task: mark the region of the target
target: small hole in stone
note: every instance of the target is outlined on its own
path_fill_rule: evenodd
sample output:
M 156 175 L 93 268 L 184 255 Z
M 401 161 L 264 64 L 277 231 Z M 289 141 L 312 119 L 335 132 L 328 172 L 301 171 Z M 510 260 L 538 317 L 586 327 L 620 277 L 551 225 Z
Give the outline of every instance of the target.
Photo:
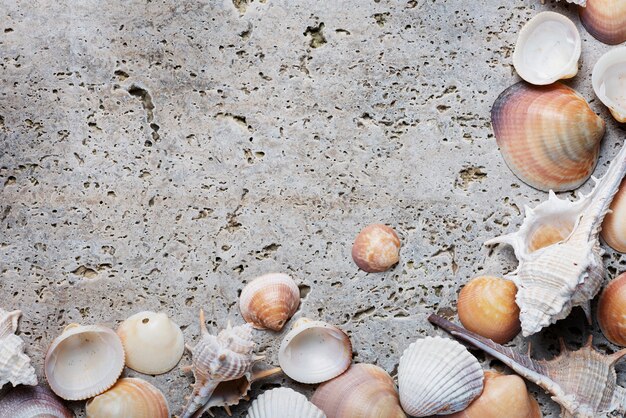
M 143 324 L 147 324 L 149 322 L 149 318 L 144 318 L 142 321 Z

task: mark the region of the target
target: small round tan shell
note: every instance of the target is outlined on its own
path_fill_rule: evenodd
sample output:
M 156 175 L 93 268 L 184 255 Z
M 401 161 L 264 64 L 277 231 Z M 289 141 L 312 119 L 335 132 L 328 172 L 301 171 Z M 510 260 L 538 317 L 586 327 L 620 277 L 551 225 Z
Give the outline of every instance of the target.
M 0 417 L 5 418 L 73 418 L 74 414 L 64 405 L 60 399 L 44 386 L 25 386 L 21 385 L 17 387 L 0 393 Z
M 287 388 L 277 388 L 265 392 L 261 395 L 253 402 L 248 410 L 247 418 L 327 418 L 321 410 L 307 400 L 306 396 Z
M 592 73 L 592 83 L 595 94 L 605 106 L 607 106 L 615 119 L 620 122 L 626 122 L 626 47 L 619 47 L 610 50 L 601 57 L 594 66 Z
M 65 328 L 64 332 L 53 341 L 48 350 L 45 360 L 44 371 L 48 382 L 52 390 L 60 397 L 67 400 L 82 400 L 90 398 L 104 392 L 114 385 L 118 379 L 124 367 L 124 351 L 121 341 L 114 331 L 106 327 L 97 325 L 85 326 L 71 324 Z
M 626 273 L 623 273 L 609 283 L 603 291 L 599 299 L 597 315 L 599 325 L 606 338 L 615 344 L 622 346 L 626 346 Z
M 626 41 L 626 3 L 622 0 L 587 0 L 586 7 L 580 7 L 579 10 L 580 19 L 583 25 L 592 36 L 605 44 L 614 45 L 620 44 Z
M 113 387 L 103 394 L 99 395 L 87 402 L 86 409 L 87 418 L 170 418 L 168 403 L 162 392 L 151 384 L 144 380 L 136 378 L 122 378 Z
M 610 206 L 611 211 L 606 216 L 603 222 L 601 234 L 606 243 L 615 250 L 622 253 L 626 253 L 626 180 L 623 180 Z
M 360 269 L 370 273 L 386 271 L 399 261 L 399 253 L 401 244 L 398 236 L 391 227 L 381 224 L 371 224 L 366 227 L 359 233 L 354 242 L 352 249 L 352 257 L 354 261 Z
M 276 331 L 281 330 L 286 322 L 290 319 L 297 310 L 300 303 L 300 292 L 298 287 L 294 280 L 288 275 L 279 273 L 273 273 L 261 276 L 248 283 L 244 288 L 241 294 L 239 303 L 241 312 L 245 321 L 251 324 L 258 329 L 270 329 Z
M 463 410 L 482 392 L 484 375 L 483 371 L 476 358 L 469 353 L 462 345 L 455 341 L 439 337 L 426 337 L 411 344 L 404 352 L 400 360 L 398 371 L 399 392 L 401 405 L 407 414 L 417 417 L 424 417 L 438 414 L 447 415 Z
M 184 339 L 183 334 L 178 325 L 168 318 L 166 314 L 144 311 L 133 315 L 121 323 L 116 332 L 121 339 L 126 355 L 126 366 L 142 373 L 155 375 L 165 373 L 174 368 L 184 353 Z

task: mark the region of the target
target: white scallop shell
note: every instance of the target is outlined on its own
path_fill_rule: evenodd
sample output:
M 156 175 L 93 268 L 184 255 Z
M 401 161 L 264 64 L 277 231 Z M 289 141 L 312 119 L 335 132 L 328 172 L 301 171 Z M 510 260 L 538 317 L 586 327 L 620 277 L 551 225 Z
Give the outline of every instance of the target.
M 116 332 L 121 339 L 126 355 L 126 365 L 130 368 L 143 373 L 155 375 L 165 373 L 174 368 L 184 353 L 184 339 L 183 334 L 178 325 L 168 318 L 166 314 L 144 311 L 133 315 L 121 323 Z
M 67 400 L 83 400 L 99 395 L 114 385 L 121 374 L 124 367 L 124 352 L 122 344 L 116 333 L 107 327 L 95 325 L 91 326 L 83 326 L 76 324 L 66 326 L 64 332 L 53 341 L 46 355 L 44 367 L 45 374 L 51 389 L 60 397 Z
M 581 52 L 581 38 L 578 30 L 572 21 L 563 15 L 552 12 L 541 12 L 524 25 L 518 37 L 513 57 L 513 64 L 519 76 L 528 82 L 537 85 L 548 85 L 558 80 L 574 77 L 578 71 L 578 62 Z
M 37 378 L 34 369 L 30 363 L 30 359 L 24 352 L 24 342 L 19 336 L 15 335 L 21 311 L 8 312 L 0 309 L 0 388 L 10 382 L 13 386 L 22 385 L 37 385 Z
M 278 357 L 280 366 L 286 375 L 295 380 L 302 383 L 313 384 L 320 383 L 331 379 L 343 373 L 350 365 L 352 358 L 352 350 L 349 338 L 343 331 L 322 321 L 314 321 L 301 317 L 283 340 L 280 347 Z
M 426 337 L 411 344 L 404 352 L 400 360 L 398 372 L 399 392 L 401 405 L 407 414 L 417 417 L 422 417 L 439 414 L 448 415 L 465 409 L 482 391 L 483 387 L 484 373 L 476 358 L 469 353 L 462 345 L 455 341 L 439 337 Z
M 598 60 L 593 69 L 592 80 L 593 89 L 598 98 L 608 107 L 615 119 L 621 122 L 626 122 L 626 47 L 619 47 L 611 50 L 606 53 Z
M 265 392 L 261 395 L 253 402 L 248 410 L 247 418 L 326 418 L 326 415 L 317 407 L 307 400 L 306 396 L 287 388 L 277 388 Z

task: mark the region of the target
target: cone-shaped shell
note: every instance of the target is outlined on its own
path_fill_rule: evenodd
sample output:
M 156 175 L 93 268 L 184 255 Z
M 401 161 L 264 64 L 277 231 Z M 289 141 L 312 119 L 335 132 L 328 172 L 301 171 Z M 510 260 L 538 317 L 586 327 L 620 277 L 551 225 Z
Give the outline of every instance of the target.
M 622 0 L 587 0 L 586 7 L 579 7 L 579 13 L 582 24 L 591 35 L 603 43 L 611 45 L 616 45 L 626 41 L 626 3 Z
M 321 321 L 312 321 L 305 318 L 301 318 L 283 340 L 278 353 L 279 363 L 285 374 L 294 380 L 302 383 L 313 384 L 320 383 L 331 379 L 343 373 L 350 365 L 352 358 L 352 350 L 349 338 L 345 333 L 336 327 Z
M 513 56 L 514 67 L 521 78 L 534 85 L 545 85 L 550 84 L 560 79 L 566 79 L 576 76 L 578 69 L 578 62 L 581 52 L 581 39 L 578 30 L 572 21 L 562 14 L 551 12 L 542 12 L 531 19 L 521 30 L 518 38 Z
M 594 67 L 592 75 L 592 84 L 596 95 L 609 109 L 614 118 L 620 122 L 626 122 L 626 47 L 619 47 L 611 50 L 604 54 L 597 62 Z M 626 11 L 626 2 L 623 3 Z
M 352 249 L 352 257 L 354 261 L 360 269 L 370 273 L 386 271 L 399 261 L 399 253 L 401 244 L 398 236 L 391 227 L 381 224 L 371 224 L 366 227 L 359 233 L 354 242 Z
M 87 418 L 170 418 L 168 403 L 162 392 L 151 384 L 144 380 L 136 378 L 122 378 L 111 389 L 87 402 L 86 409 Z
M 613 249 L 622 253 L 626 253 L 626 180 L 623 180 L 617 193 L 610 207 L 612 211 L 606 215 L 602 227 L 601 235 L 605 242 Z
M 247 418 L 327 418 L 321 410 L 307 400 L 306 396 L 287 388 L 277 388 L 265 392 L 261 395 L 253 402 L 248 410 Z
M 299 289 L 294 280 L 286 274 L 274 273 L 261 276 L 255 279 L 245 286 L 241 294 L 239 304 L 242 315 L 245 321 L 251 324 L 258 329 L 270 329 L 276 331 L 281 330 L 286 322 L 290 319 L 297 310 L 300 303 L 300 294 Z
M 622 346 L 626 346 L 626 272 L 622 274 L 610 282 L 603 291 L 600 297 L 598 307 L 597 318 L 602 331 L 606 338 L 615 344 Z
M 17 330 L 19 317 L 21 316 L 21 311 L 16 311 L 8 312 L 0 309 L 0 388 L 10 382 L 13 386 L 22 385 L 37 385 L 37 378 L 34 369 L 31 364 L 30 359 L 24 352 L 24 341 L 18 336 L 14 334 Z
M 398 395 L 393 381 L 386 371 L 374 365 L 368 364 L 354 364 L 345 373 L 319 386 L 310 401 L 320 408 L 330 418 L 407 418 L 401 407 Z
M 411 344 L 404 352 L 400 360 L 398 371 L 399 394 L 402 407 L 407 414 L 416 417 L 424 417 L 437 414 L 448 415 L 465 409 L 482 392 L 484 375 L 478 360 L 474 357 L 460 344 L 455 341 L 439 337 L 426 337 Z
M 10 390 L 0 393 L 0 417 L 5 418 L 32 418 L 36 417 L 49 418 L 73 418 L 74 414 L 63 404 L 61 400 L 48 389 L 43 386 L 19 386 Z
M 67 400 L 83 400 L 96 396 L 112 387 L 118 379 L 124 367 L 125 356 L 122 344 L 116 333 L 107 327 L 95 325 L 91 326 L 84 326 L 72 324 L 65 328 L 64 332 L 52 342 L 46 355 L 44 369 L 47 380 L 52 390 L 60 397 Z
M 184 341 L 182 332 L 177 324 L 172 321 L 166 314 L 144 311 L 133 315 L 121 323 L 116 332 L 121 339 L 126 355 L 126 365 L 130 368 L 146 374 L 160 374 L 168 372 L 177 365 L 184 352 Z
M 498 145 L 507 164 L 516 176 L 529 185 L 543 191 L 563 191 L 576 189 L 588 179 L 596 166 L 600 145 L 605 129 L 605 123 L 589 107 L 586 101 L 572 89 L 559 83 L 546 86 L 534 86 L 521 82 L 506 89 L 494 103 L 491 114 L 492 123 Z

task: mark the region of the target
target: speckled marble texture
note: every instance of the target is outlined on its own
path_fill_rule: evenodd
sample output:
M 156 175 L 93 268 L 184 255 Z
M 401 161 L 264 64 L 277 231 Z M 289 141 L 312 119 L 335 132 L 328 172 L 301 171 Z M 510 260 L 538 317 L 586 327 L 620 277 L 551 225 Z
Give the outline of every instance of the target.
M 554 10 L 570 16 L 582 32 L 583 49 L 579 76 L 566 83 L 581 92 L 609 125 L 596 175 L 602 175 L 625 135 L 591 91 L 591 69 L 599 56 L 610 48 L 596 41 L 582 29 L 573 4 L 529 0 L 375 1 L 229 0 L 189 1 L 0 0 L 0 298 L 3 308 L 23 310 L 20 330 L 40 376 L 46 347 L 67 323 L 102 323 L 113 327 L 132 314 L 145 309 L 166 312 L 183 327 L 186 341 L 193 345 L 199 333 L 197 315 L 203 307 L 212 325 L 242 322 L 236 303 L 242 287 L 254 277 L 275 270 L 293 275 L 304 296 L 298 316 L 307 316 L 335 323 L 351 335 L 355 362 L 374 362 L 395 376 L 402 351 L 419 336 L 439 333 L 425 319 L 432 312 L 454 314 L 457 291 L 471 277 L 485 273 L 501 275 L 517 265 L 510 249 L 486 250 L 481 243 L 520 224 L 523 205 L 535 205 L 547 196 L 521 183 L 506 166 L 496 146 L 490 124 L 489 108 L 500 92 L 518 80 L 510 60 L 519 27 L 540 10 Z M 352 240 L 364 225 L 379 221 L 393 226 L 403 241 L 400 264 L 385 274 L 358 272 L 350 257 Z M 557 335 L 565 335 L 572 346 L 580 346 L 589 332 L 582 311 L 576 310 L 569 319 L 533 338 L 536 356 L 545 357 L 557 353 Z M 165 392 L 174 414 L 179 413 L 193 378 L 178 369 L 159 377 L 142 376 Z M 282 333 L 257 332 L 259 350 L 274 364 Z M 280 376 L 256 385 L 251 396 L 281 384 L 311 395 L 315 389 Z M 611 277 L 624 268 L 625 258 L 609 250 L 605 258 Z M 559 416 L 554 403 L 533 385 L 547 418 Z M 614 349 L 593 326 L 598 348 Z M 234 417 L 245 417 L 246 403 L 233 408 Z M 626 364 L 619 367 L 621 385 L 626 384 Z M 526 343 L 520 335 L 513 344 L 525 351 Z M 83 417 L 83 402 L 70 404 Z M 487 368 L 490 360 L 476 353 Z M 141 376 L 127 369 L 125 376 Z

